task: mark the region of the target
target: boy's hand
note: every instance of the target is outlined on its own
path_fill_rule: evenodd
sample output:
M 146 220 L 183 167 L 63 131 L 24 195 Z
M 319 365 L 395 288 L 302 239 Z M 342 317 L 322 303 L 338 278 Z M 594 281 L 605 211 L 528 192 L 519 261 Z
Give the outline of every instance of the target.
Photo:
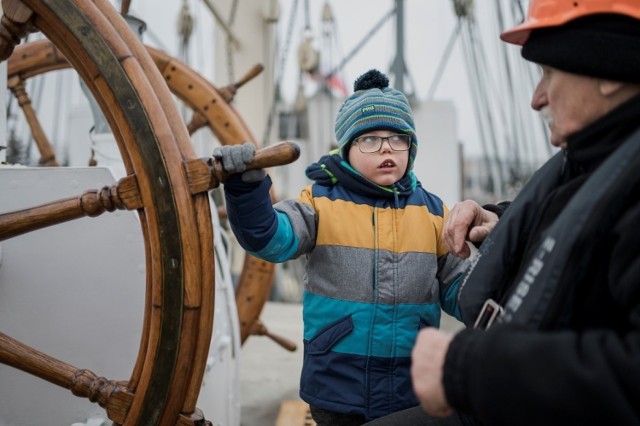
M 255 169 L 246 171 L 246 166 L 252 162 L 254 158 L 256 150 L 254 145 L 249 142 L 239 145 L 228 145 L 215 147 L 212 154 L 214 158 L 221 161 L 224 170 L 230 173 L 241 173 L 241 179 L 245 182 L 258 182 L 264 179 L 266 175 L 265 169 Z

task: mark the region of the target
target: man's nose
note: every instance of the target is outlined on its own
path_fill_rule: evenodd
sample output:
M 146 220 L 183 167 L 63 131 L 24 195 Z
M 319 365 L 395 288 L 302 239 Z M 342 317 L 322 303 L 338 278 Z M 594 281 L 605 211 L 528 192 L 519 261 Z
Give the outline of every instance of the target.
M 547 104 L 546 95 L 540 84 L 535 88 L 531 100 L 531 107 L 536 111 L 540 111 Z

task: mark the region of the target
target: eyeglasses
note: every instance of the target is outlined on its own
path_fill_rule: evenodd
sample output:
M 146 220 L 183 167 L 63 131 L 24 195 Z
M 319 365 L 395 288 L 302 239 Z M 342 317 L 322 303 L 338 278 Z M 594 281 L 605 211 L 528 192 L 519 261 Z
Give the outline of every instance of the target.
M 383 141 L 387 141 L 392 150 L 397 151 L 405 151 L 410 149 L 412 139 L 410 135 L 404 134 L 398 134 L 385 137 L 370 135 L 366 135 L 356 138 L 353 143 L 357 145 L 361 153 L 377 153 L 382 147 Z

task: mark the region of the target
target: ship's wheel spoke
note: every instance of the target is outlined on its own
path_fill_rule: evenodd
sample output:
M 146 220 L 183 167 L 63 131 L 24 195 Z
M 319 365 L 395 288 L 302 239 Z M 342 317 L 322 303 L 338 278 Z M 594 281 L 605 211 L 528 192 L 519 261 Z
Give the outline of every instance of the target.
M 122 179 L 118 184 L 110 187 L 106 186 L 98 190 L 87 191 L 76 197 L 70 197 L 22 210 L 0 214 L 0 241 L 47 227 L 87 216 L 96 217 L 107 211 L 112 212 L 118 209 L 136 210 L 142 206 L 135 179 L 131 176 Z
M 121 423 L 125 421 L 127 410 L 134 396 L 127 388 L 125 381 L 116 381 L 97 376 L 91 371 L 84 369 L 79 369 L 19 342 L 0 332 L 0 362 L 6 364 L 71 391 L 76 396 L 85 398 L 97 403 L 107 411 L 109 418 L 116 422 Z
M 116 210 L 137 210 L 143 207 L 135 176 L 128 176 L 121 179 L 118 184 L 84 192 L 82 195 L 54 201 L 34 207 L 12 212 L 0 214 L 0 241 L 57 224 L 84 217 L 96 217 L 107 211 L 112 212 Z M 212 158 L 202 158 L 185 162 L 188 187 L 192 195 L 203 193 L 220 185 L 228 176 L 220 164 Z M 288 143 L 281 143 L 257 151 L 253 163 L 247 166 L 247 169 L 261 168 L 287 164 L 298 158 L 299 150 L 296 145 Z
M 8 86 L 11 91 L 18 101 L 18 103 L 22 110 L 27 121 L 41 156 L 39 164 L 45 166 L 58 166 L 59 164 L 55 156 L 54 150 L 40 123 L 36 113 L 31 104 L 31 100 L 26 91 L 25 80 L 19 76 L 14 76 L 8 80 Z

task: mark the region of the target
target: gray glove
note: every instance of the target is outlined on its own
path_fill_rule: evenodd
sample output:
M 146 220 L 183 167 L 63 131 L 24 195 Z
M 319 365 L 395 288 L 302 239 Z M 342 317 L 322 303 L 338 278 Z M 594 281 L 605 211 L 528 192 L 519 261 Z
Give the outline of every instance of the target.
M 228 145 L 215 147 L 213 151 L 213 157 L 221 161 L 224 170 L 230 173 L 241 173 L 241 179 L 245 182 L 257 182 L 263 180 L 267 173 L 262 169 L 254 169 L 246 171 L 246 165 L 253 161 L 255 154 L 255 146 L 249 142 L 246 142 L 241 145 Z

